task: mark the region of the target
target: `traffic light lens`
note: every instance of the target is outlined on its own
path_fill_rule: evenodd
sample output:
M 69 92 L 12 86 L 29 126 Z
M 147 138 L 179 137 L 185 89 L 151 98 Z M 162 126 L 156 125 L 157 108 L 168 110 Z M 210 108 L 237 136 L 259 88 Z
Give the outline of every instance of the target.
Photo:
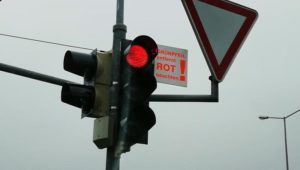
M 148 60 L 148 55 L 145 49 L 142 47 L 138 45 L 132 45 L 130 48 L 126 57 L 126 60 L 129 65 L 135 68 L 141 68 L 145 66 L 147 64 Z

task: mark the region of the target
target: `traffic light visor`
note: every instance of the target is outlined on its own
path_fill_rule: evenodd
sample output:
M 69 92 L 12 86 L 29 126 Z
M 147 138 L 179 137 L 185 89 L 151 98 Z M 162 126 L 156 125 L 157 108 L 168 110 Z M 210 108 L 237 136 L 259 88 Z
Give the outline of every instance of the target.
M 158 53 L 158 48 L 156 43 L 151 37 L 144 35 L 140 36 L 139 36 L 134 39 L 129 47 L 129 49 L 127 49 L 126 60 L 129 65 L 134 68 L 141 68 L 145 67 L 154 60 Z
M 96 56 L 92 54 L 88 54 L 70 51 L 68 51 L 65 53 L 64 60 L 64 68 L 65 70 L 78 75 L 81 76 L 91 76 L 95 71 L 97 67 L 97 63 Z
M 95 92 L 93 88 L 89 86 L 73 84 L 69 84 L 67 83 L 63 85 L 61 93 L 61 101 L 74 106 L 77 107 L 81 108 L 85 110 L 90 110 L 92 107 L 94 103 L 95 99 Z
M 135 68 L 141 68 L 145 66 L 148 62 L 149 57 L 145 49 L 142 47 L 138 45 L 132 45 L 129 50 L 127 55 L 126 56 L 126 60 L 129 65 Z

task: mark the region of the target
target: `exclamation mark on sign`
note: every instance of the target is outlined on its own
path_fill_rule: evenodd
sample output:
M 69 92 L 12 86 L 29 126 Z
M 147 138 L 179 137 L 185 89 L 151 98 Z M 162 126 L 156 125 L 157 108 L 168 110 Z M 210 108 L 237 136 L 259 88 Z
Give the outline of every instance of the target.
M 185 75 L 185 69 L 186 61 L 184 60 L 180 60 L 180 81 L 185 81 L 185 78 L 186 80 L 184 73 Z

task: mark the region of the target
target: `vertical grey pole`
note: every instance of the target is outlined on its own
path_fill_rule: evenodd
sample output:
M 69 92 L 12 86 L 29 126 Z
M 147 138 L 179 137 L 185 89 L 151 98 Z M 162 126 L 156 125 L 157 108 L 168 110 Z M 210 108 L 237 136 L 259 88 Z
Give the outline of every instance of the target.
M 107 147 L 106 169 L 107 170 L 119 170 L 120 162 L 120 155 L 117 155 L 115 151 L 116 149 L 115 144 L 117 141 L 118 136 L 117 133 L 118 127 L 119 103 L 119 90 L 120 72 L 120 68 L 121 50 L 120 52 L 122 39 L 126 39 L 126 25 L 123 24 L 124 20 L 124 0 L 117 0 L 117 4 L 116 23 L 113 28 L 113 40 L 112 55 L 113 53 L 112 60 L 112 85 L 110 90 L 111 98 L 110 103 L 111 101 L 110 118 L 110 123 L 112 124 L 113 128 L 113 146 L 108 148 Z
M 289 170 L 288 155 L 287 139 L 286 124 L 286 117 L 283 118 L 284 124 L 284 129 L 285 143 L 285 149 L 286 163 L 286 169 Z

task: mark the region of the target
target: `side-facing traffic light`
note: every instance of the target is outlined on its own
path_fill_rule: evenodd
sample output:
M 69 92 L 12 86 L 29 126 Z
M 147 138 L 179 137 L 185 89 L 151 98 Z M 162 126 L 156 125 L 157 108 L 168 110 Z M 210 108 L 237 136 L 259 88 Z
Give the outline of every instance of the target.
M 149 98 L 157 86 L 156 78 L 154 76 L 154 60 L 158 52 L 158 46 L 152 38 L 143 35 L 138 37 L 131 41 L 129 40 L 124 40 L 123 42 L 121 51 L 123 55 L 122 59 L 121 86 L 120 92 L 121 100 L 121 106 L 119 136 L 118 148 L 120 153 L 129 151 L 131 146 L 136 143 L 147 143 L 148 132 L 154 125 L 156 121 L 155 115 L 153 111 L 149 106 Z
M 61 100 L 66 103 L 82 109 L 82 117 L 90 117 L 97 118 L 108 115 L 109 110 L 109 90 L 111 82 L 111 60 L 112 56 L 111 52 L 99 52 L 96 50 L 89 54 L 80 53 L 78 52 L 66 51 L 64 58 L 64 68 L 65 70 L 78 75 L 84 77 L 84 85 L 72 84 L 67 83 L 63 85 L 61 95 Z

